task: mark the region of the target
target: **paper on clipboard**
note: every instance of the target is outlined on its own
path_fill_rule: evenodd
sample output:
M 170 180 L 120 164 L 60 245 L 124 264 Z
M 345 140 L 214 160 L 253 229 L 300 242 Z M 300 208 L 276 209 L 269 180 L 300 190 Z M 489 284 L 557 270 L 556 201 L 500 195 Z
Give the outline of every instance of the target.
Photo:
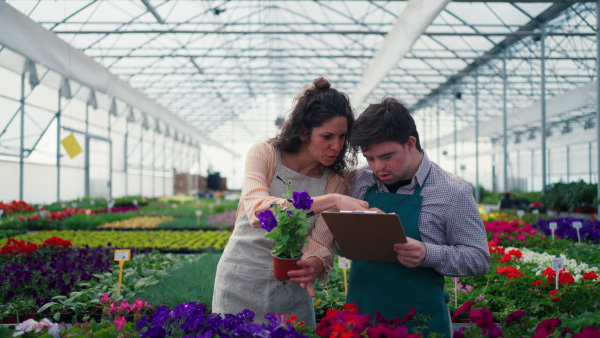
M 395 243 L 406 243 L 406 236 L 399 218 L 397 214 L 385 214 L 361 212 L 323 212 L 321 215 L 334 237 L 343 253 L 347 258 L 355 260 L 378 261 L 398 262 L 397 254 L 393 249 Z

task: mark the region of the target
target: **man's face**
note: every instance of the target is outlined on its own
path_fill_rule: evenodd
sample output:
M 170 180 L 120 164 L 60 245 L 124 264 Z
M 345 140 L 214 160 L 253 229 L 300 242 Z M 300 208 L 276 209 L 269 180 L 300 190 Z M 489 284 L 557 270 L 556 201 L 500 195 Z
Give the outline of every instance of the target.
M 409 150 L 409 146 L 400 144 L 394 141 L 387 141 L 375 144 L 367 151 L 363 151 L 363 155 L 366 159 L 375 176 L 385 184 L 393 184 L 401 180 L 405 180 L 412 179 L 411 170 L 412 159 Z

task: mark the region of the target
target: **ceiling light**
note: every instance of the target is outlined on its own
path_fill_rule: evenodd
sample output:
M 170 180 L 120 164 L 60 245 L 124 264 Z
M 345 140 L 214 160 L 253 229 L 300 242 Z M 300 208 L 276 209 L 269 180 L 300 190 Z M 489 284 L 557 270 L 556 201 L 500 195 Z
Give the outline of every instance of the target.
M 572 128 L 569 123 L 566 123 L 561 132 L 562 134 L 566 134 L 572 132 Z
M 591 129 L 595 127 L 595 122 L 593 118 L 589 118 L 591 119 L 586 120 L 584 124 L 583 129 Z
M 521 134 L 516 134 L 515 140 L 515 144 L 517 144 L 521 143 Z
M 530 129 L 530 134 L 528 136 L 527 140 L 531 140 L 535 139 L 536 135 L 535 136 L 535 131 L 533 128 L 531 131 Z

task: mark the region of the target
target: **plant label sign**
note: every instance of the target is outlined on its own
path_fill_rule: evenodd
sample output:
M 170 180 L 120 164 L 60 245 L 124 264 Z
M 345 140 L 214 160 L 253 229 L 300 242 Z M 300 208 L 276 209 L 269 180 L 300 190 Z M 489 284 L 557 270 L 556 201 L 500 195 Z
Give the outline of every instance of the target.
M 564 266 L 564 262 L 563 258 L 559 257 L 556 257 L 552 259 L 552 269 L 558 272 L 562 270 Z
M 347 269 L 349 269 L 351 265 L 351 261 L 346 258 L 339 256 L 338 257 L 338 266 L 342 269 L 343 273 L 344 281 L 344 289 L 346 296 L 348 292 L 348 290 Z
M 196 216 L 200 217 L 202 214 L 202 210 L 196 210 L 195 212 Z
M 517 216 L 519 217 L 523 217 L 525 212 L 523 211 L 525 210 L 517 210 Z
M 4 212 L 4 209 L 0 209 L 0 216 L 2 216 Z
M 120 250 L 115 250 L 114 259 L 116 261 L 129 261 L 131 256 L 131 252 L 130 249 L 118 249 Z
M 137 199 L 134 199 L 132 202 L 132 203 L 134 206 L 138 206 L 138 202 Z
M 550 222 L 549 225 L 550 230 L 551 230 L 552 238 L 554 241 L 555 235 L 555 231 L 557 228 L 557 223 L 555 222 Z
M 338 256 L 339 260 L 338 259 L 338 264 L 339 268 L 344 269 L 349 269 L 351 265 L 351 261 L 346 258 Z
M 574 221 L 572 224 L 573 228 L 576 229 L 578 238 L 578 242 L 581 242 L 580 233 L 580 229 L 582 226 L 582 222 L 578 221 Z

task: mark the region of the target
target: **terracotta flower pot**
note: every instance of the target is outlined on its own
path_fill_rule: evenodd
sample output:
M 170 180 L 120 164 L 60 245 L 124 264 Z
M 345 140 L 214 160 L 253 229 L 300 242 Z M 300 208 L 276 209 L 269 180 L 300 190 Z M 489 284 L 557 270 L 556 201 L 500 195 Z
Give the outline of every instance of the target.
M 275 278 L 282 281 L 287 280 L 290 278 L 287 274 L 288 271 L 300 269 L 295 263 L 301 259 L 301 257 L 293 258 L 282 258 L 272 255 L 273 259 L 273 271 Z

